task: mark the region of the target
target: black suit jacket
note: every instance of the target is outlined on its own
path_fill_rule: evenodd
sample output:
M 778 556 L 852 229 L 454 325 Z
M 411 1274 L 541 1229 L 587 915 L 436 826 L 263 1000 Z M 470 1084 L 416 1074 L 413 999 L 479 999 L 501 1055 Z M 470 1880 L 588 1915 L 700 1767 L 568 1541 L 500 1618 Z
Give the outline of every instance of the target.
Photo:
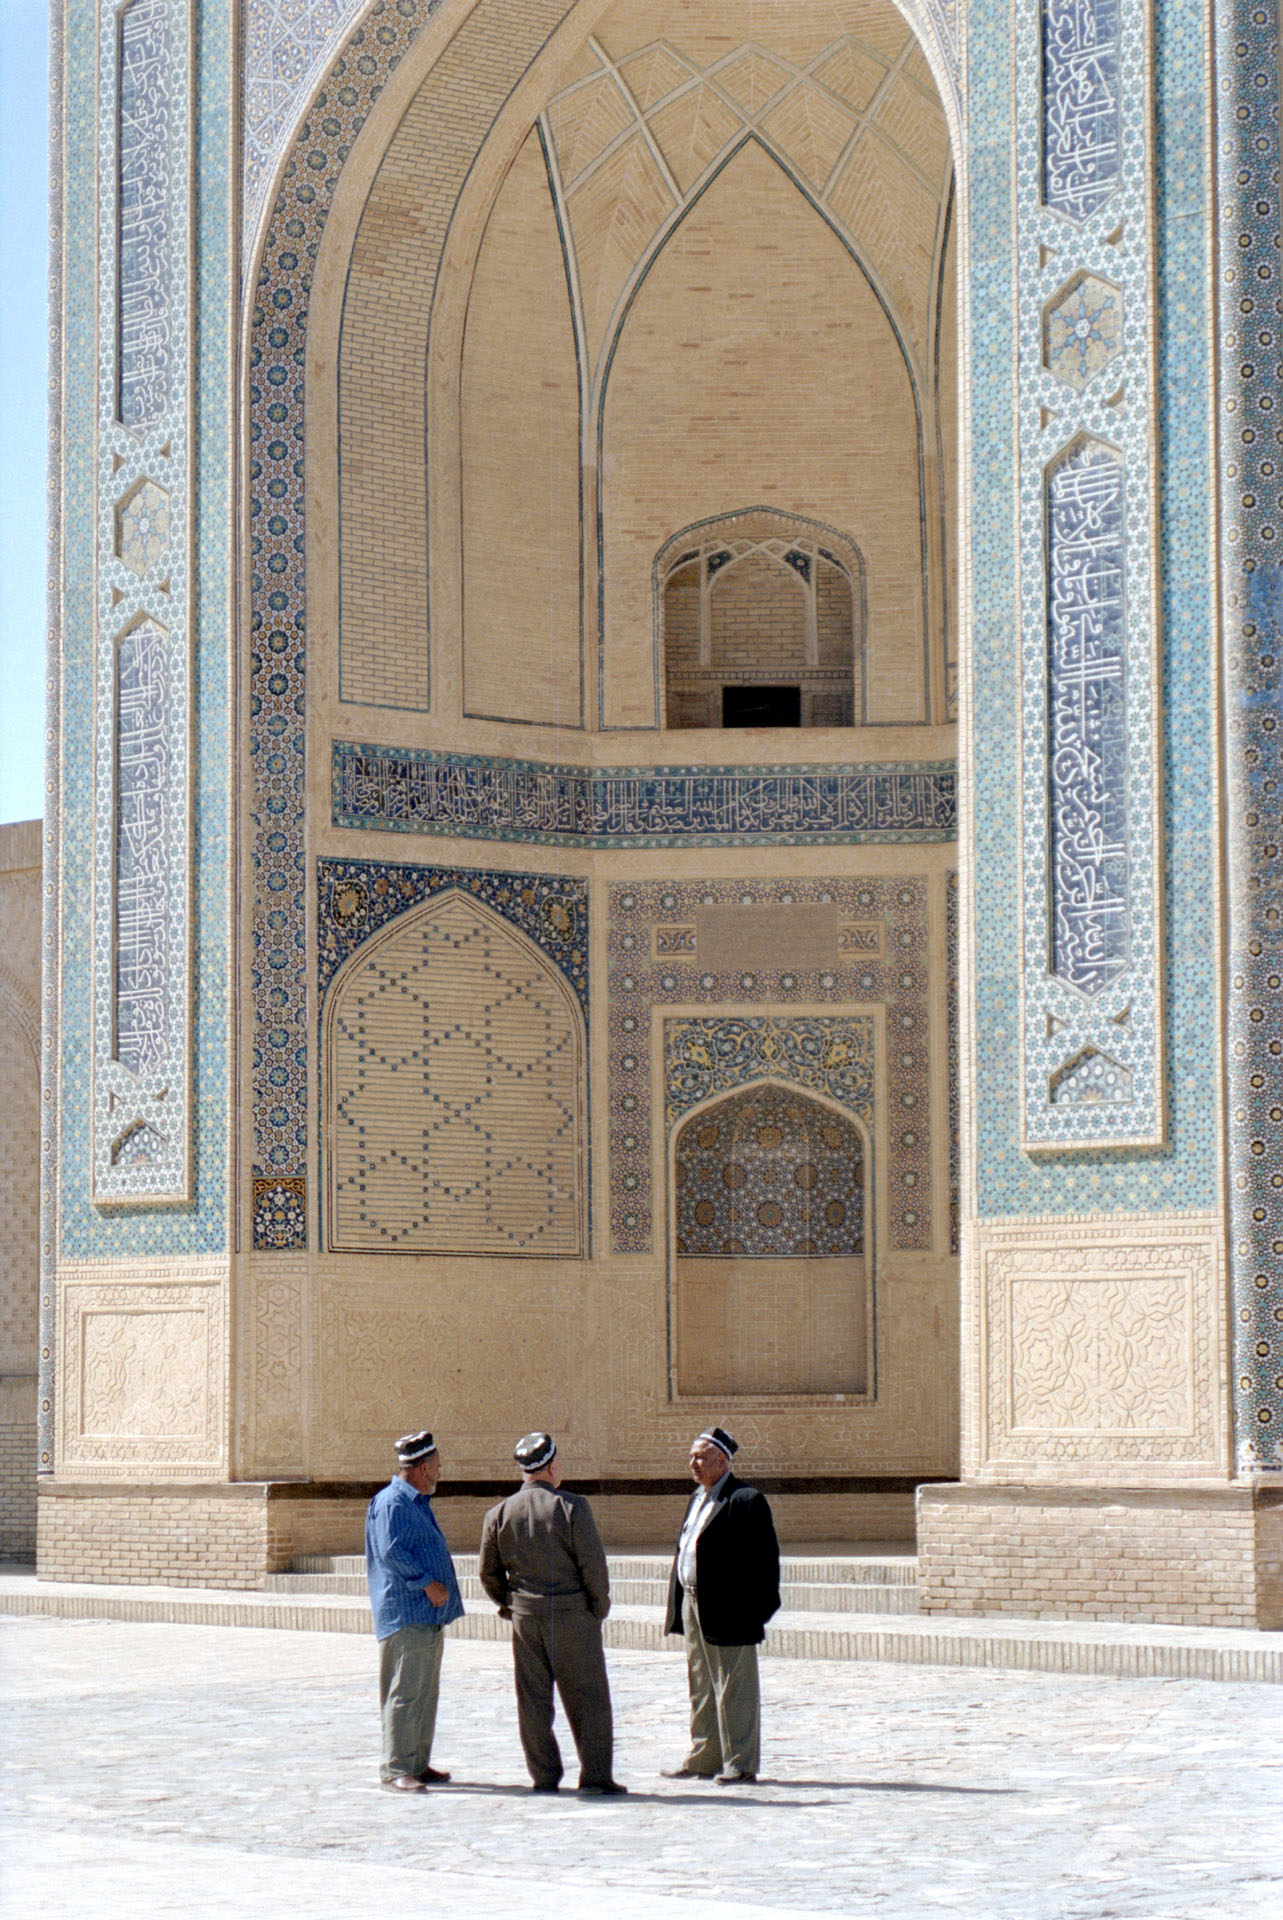
M 780 1607 L 778 1543 L 768 1502 L 758 1490 L 739 1481 L 732 1472 L 723 1483 L 712 1514 L 703 1527 L 696 1544 L 696 1601 L 701 1631 L 709 1643 L 726 1646 L 757 1644 L 764 1640 L 765 1624 Z M 675 1553 L 670 1577 L 665 1632 L 682 1634 L 682 1596 Z M 703 1492 L 697 1488 L 691 1503 Z

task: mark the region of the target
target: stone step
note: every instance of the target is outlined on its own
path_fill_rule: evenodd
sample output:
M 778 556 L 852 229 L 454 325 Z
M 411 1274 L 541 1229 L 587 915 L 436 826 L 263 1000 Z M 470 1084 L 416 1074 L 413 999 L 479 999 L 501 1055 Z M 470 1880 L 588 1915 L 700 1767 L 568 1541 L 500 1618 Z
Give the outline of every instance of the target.
M 792 1585 L 917 1586 L 917 1559 L 910 1547 L 899 1553 L 882 1548 L 877 1555 L 841 1552 L 781 1556 L 781 1582 Z M 607 1554 L 612 1582 L 631 1579 L 661 1582 L 666 1590 L 672 1558 L 671 1553 L 628 1552 Z M 365 1582 L 365 1561 L 362 1555 L 299 1555 L 293 1561 L 290 1575 L 273 1578 L 307 1575 L 355 1578 Z M 479 1557 L 476 1553 L 457 1553 L 452 1557 L 460 1579 L 476 1577 Z
M 1013 1669 L 1135 1678 L 1150 1677 L 1283 1683 L 1283 1635 L 1233 1628 L 1170 1627 L 1118 1622 L 970 1618 L 782 1613 L 767 1627 L 766 1656 Z M 0 1572 L 0 1614 L 370 1634 L 369 1607 L 344 1598 L 206 1589 L 85 1585 L 40 1581 L 28 1570 Z M 682 1653 L 681 1641 L 663 1634 L 654 1610 L 620 1606 L 605 1623 L 604 1638 L 610 1648 Z M 494 1641 L 509 1639 L 509 1627 L 488 1605 L 471 1610 L 449 1630 L 455 1637 Z
M 917 1587 L 909 1584 L 873 1585 L 784 1582 L 781 1588 L 783 1606 L 789 1610 L 851 1612 L 916 1610 Z M 367 1590 L 364 1575 L 290 1573 L 265 1577 L 264 1589 L 276 1593 L 364 1597 Z M 611 1588 L 613 1603 L 661 1609 L 667 1601 L 668 1579 L 632 1579 L 622 1577 L 612 1569 Z M 460 1589 L 465 1599 L 483 1600 L 485 1596 L 478 1577 L 465 1573 L 460 1575 Z
M 904 1583 L 886 1585 L 867 1583 L 797 1583 L 785 1581 L 780 1589 L 785 1610 L 845 1613 L 909 1613 L 917 1610 L 917 1586 Z M 280 1594 L 365 1598 L 368 1589 L 363 1573 L 290 1573 L 265 1576 L 264 1590 Z M 653 1609 L 657 1614 L 666 1605 L 668 1578 L 622 1578 L 613 1566 L 611 1572 L 612 1604 Z M 485 1602 L 484 1593 L 476 1574 L 459 1573 L 461 1594 L 466 1601 Z

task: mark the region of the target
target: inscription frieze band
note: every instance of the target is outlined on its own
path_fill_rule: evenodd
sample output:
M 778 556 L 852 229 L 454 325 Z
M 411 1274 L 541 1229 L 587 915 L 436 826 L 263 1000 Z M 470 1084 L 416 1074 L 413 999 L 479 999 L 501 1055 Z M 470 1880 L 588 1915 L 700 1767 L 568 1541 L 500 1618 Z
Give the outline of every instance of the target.
M 341 827 L 612 848 L 647 845 L 659 838 L 675 846 L 751 844 L 766 839 L 788 844 L 951 841 L 956 836 L 956 770 L 952 763 L 825 768 L 592 768 L 463 756 L 335 742 L 332 760 L 332 818 Z

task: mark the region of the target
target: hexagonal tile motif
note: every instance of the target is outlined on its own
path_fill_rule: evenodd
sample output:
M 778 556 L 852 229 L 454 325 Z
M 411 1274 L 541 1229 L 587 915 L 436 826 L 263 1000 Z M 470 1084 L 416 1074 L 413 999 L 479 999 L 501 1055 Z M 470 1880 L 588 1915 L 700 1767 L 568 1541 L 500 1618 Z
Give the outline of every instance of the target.
M 1086 271 L 1075 276 L 1053 297 L 1044 314 L 1044 365 L 1055 377 L 1080 390 L 1121 351 L 1123 340 L 1123 303 L 1120 289 Z
M 139 578 L 161 559 L 169 538 L 169 492 L 151 480 L 144 477 L 119 504 L 116 513 L 116 550 L 118 558 Z

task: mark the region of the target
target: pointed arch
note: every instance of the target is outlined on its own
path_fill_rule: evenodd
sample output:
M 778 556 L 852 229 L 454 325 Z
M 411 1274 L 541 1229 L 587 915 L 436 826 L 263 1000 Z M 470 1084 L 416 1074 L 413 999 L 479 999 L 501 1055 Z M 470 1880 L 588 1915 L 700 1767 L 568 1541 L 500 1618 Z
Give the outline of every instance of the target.
M 565 976 L 525 933 L 461 889 L 451 888 L 385 926 L 348 960 L 329 989 L 324 1024 L 323 1142 L 326 1171 L 326 1243 L 331 1251 L 578 1257 L 587 1251 L 585 1034 L 581 1010 Z
M 868 1130 L 856 1116 L 783 1081 L 767 1078 L 720 1094 L 688 1114 L 674 1130 L 671 1148 L 672 1376 L 677 1394 L 858 1394 L 868 1390 L 872 1333 L 871 1238 L 865 1216 L 872 1185 Z

